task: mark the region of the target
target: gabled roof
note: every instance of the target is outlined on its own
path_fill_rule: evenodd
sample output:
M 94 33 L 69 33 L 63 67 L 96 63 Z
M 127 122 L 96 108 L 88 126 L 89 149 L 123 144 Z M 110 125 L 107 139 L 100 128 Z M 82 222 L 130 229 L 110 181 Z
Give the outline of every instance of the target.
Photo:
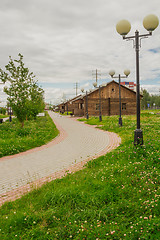
M 73 98 L 66 101 L 65 104 L 68 103 L 69 103 L 78 99 L 82 96 L 81 94 Z
M 111 81 L 107 83 L 103 83 L 105 84 L 100 85 L 101 89 L 109 85 L 114 82 L 115 83 L 118 85 L 120 84 L 114 80 Z M 99 91 L 99 87 L 98 87 L 94 89 L 90 92 L 87 92 L 87 94 L 88 96 L 94 92 Z M 86 95 L 86 94 L 82 94 L 84 95 L 78 96 L 80 97 L 72 101 L 80 100 L 78 99 L 82 99 L 87 96 Z M 121 85 L 121 87 L 126 89 L 130 91 L 135 93 L 135 94 L 137 93 L 133 90 L 132 90 L 125 86 Z
M 78 99 L 80 96 L 81 98 L 81 94 L 77 96 L 64 102 L 57 105 L 57 106 L 64 105 Z
M 64 103 L 61 104 L 65 104 L 69 102 L 73 102 L 78 100 L 83 99 L 86 97 L 86 93 L 82 94 L 81 94 L 69 100 L 68 100 Z M 106 83 L 104 83 L 100 85 L 101 89 L 111 84 L 112 83 L 116 83 L 119 87 L 119 83 L 114 80 L 111 81 Z M 99 91 L 99 87 L 96 88 L 89 92 L 88 90 L 87 92 L 87 96 L 88 96 L 94 92 Z M 121 85 L 121 87 L 126 89 L 136 94 L 136 91 L 133 90 L 123 85 Z M 140 96 L 143 96 L 141 93 Z

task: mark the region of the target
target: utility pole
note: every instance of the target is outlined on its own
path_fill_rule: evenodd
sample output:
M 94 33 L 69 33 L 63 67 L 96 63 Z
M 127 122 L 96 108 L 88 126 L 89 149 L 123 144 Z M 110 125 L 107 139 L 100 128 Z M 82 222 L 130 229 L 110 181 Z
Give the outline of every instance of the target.
M 97 70 L 92 70 L 92 76 L 96 78 L 96 84 L 98 80 L 98 78 L 101 74 L 97 72 L 100 70 L 95 69 Z
M 78 82 L 75 83 L 75 88 L 73 89 L 76 89 L 76 95 L 77 97 L 78 86 Z

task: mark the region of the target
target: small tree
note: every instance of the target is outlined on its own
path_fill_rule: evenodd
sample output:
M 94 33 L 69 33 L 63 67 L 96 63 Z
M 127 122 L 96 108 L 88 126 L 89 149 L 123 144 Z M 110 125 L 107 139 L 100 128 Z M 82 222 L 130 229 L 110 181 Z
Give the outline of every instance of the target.
M 141 88 L 141 93 L 143 96 L 142 100 L 141 101 L 141 107 L 142 109 L 146 109 L 149 107 L 147 105 L 150 101 L 150 96 L 148 92 L 146 91 L 148 90 L 142 89 Z
M 42 88 L 38 87 L 37 84 L 34 83 L 30 89 L 30 100 L 28 102 L 28 117 L 32 116 L 35 120 L 37 115 L 37 114 L 42 111 L 44 110 L 45 106 L 44 99 L 43 101 L 43 96 L 44 92 Z
M 32 93 L 34 88 L 34 94 L 43 98 L 42 93 L 43 95 L 43 90 L 39 88 L 38 89 L 37 83 L 34 79 L 34 77 L 33 72 L 30 73 L 28 68 L 25 67 L 23 61 L 23 55 L 19 54 L 19 60 L 14 60 L 13 61 L 11 57 L 8 58 L 10 59 L 9 63 L 5 67 L 8 72 L 6 72 L 1 69 L 0 70 L 0 79 L 4 82 L 9 81 L 10 85 L 7 89 L 7 87 L 4 88 L 4 92 L 8 95 L 7 101 L 8 100 L 15 114 L 23 127 L 24 126 L 24 122 L 27 117 L 28 114 L 31 113 L 31 105 L 35 103 L 33 101 L 32 104 L 28 104 L 33 100 L 32 97 Z

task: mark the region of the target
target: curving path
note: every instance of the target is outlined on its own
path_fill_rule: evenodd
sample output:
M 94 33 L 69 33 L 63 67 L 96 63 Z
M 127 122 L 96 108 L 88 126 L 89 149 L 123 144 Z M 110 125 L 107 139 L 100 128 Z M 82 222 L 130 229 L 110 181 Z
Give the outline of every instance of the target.
M 50 143 L 44 146 L 19 154 L 7 157 L 0 158 L 0 205 L 7 200 L 13 200 L 10 196 L 18 190 L 23 189 L 22 194 L 27 185 L 30 186 L 30 182 L 37 182 L 38 178 L 43 182 L 48 181 L 57 177 L 60 177 L 65 174 L 66 170 L 70 171 L 80 169 L 83 164 L 87 161 L 100 155 L 104 154 L 112 149 L 116 147 L 120 144 L 120 138 L 116 134 L 103 131 L 87 125 L 81 122 L 75 120 L 74 118 L 66 116 L 62 116 L 57 113 L 49 112 L 51 117 L 60 131 L 60 135 L 56 138 Z M 57 175 L 56 173 L 61 173 Z M 73 168 L 76 166 L 76 169 Z

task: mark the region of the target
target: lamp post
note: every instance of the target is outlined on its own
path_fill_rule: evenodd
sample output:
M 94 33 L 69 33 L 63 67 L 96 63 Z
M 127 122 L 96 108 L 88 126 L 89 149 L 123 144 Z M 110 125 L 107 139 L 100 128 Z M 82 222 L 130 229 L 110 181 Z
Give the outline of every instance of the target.
M 139 76 L 139 51 L 141 40 L 141 39 L 146 38 L 147 38 L 152 35 L 152 31 L 154 31 L 157 27 L 159 24 L 159 22 L 158 17 L 152 14 L 147 16 L 146 16 L 143 21 L 143 24 L 144 28 L 150 33 L 146 34 L 140 35 L 138 30 L 137 29 L 134 36 L 125 37 L 129 32 L 131 28 L 131 27 L 130 23 L 126 20 L 121 20 L 121 21 L 117 23 L 116 28 L 117 32 L 123 37 L 123 40 L 133 40 L 136 53 L 136 100 L 137 110 L 136 114 L 137 118 L 137 128 L 134 132 L 134 145 L 139 145 L 137 144 L 143 145 L 143 133 L 141 129 L 140 128 L 140 95 Z
M 68 101 L 67 103 L 67 116 L 68 114 Z
M 121 78 L 127 78 L 130 73 L 130 70 L 127 69 L 125 70 L 124 71 L 125 76 L 123 76 L 119 74 L 118 76 L 114 76 L 115 72 L 114 70 L 111 70 L 109 73 L 112 78 L 118 78 L 119 80 L 119 126 L 122 126 L 122 122 L 121 111 Z
M 89 119 L 88 110 L 88 94 L 86 90 L 86 119 Z M 81 89 L 82 93 L 84 93 L 84 88 Z
M 86 90 L 86 118 L 89 119 L 88 110 L 88 94 Z
M 9 105 L 8 109 L 9 111 L 8 110 L 9 114 L 9 122 L 13 121 L 12 120 L 11 113 L 12 109 Z
M 100 88 L 99 89 L 99 120 L 101 123 L 102 119 L 101 106 L 101 88 L 99 84 L 99 87 L 97 87 L 97 82 L 94 82 L 93 85 L 95 88 Z

